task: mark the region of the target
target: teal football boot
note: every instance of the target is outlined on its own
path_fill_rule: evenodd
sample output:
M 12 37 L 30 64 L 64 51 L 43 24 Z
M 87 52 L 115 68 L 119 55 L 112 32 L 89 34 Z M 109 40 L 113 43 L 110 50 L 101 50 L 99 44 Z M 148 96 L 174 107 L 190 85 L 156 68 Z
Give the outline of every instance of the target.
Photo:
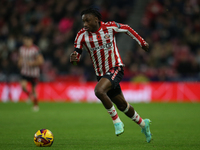
M 144 129 L 143 127 L 141 131 L 141 132 L 145 134 L 146 138 L 146 142 L 147 140 L 148 144 L 151 140 L 152 136 L 150 130 L 150 123 L 151 123 L 150 119 L 144 119 L 145 125 Z
M 124 124 L 121 122 L 117 123 L 114 124 L 115 130 L 115 134 L 118 136 L 124 132 Z

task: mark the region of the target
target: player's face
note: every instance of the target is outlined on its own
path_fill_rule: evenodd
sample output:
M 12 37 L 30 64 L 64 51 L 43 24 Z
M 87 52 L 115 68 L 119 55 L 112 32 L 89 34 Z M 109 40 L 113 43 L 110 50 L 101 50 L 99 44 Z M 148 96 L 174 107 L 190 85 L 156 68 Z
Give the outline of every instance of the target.
M 23 40 L 24 45 L 28 47 L 29 47 L 33 44 L 33 40 L 30 38 L 25 37 Z
M 97 17 L 92 14 L 86 14 L 82 15 L 82 17 L 83 25 L 85 29 L 86 30 L 90 32 L 94 32 L 98 30 L 99 28 L 99 21 Z

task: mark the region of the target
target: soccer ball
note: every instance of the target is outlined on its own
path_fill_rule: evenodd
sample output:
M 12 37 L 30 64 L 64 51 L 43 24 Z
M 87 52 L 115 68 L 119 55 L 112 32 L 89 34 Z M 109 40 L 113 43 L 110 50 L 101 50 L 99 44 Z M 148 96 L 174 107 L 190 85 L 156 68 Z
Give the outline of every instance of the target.
M 51 131 L 47 129 L 43 129 L 39 130 L 35 133 L 34 138 L 34 143 L 37 145 L 35 146 L 42 147 L 50 147 L 53 143 L 54 139 L 53 135 Z

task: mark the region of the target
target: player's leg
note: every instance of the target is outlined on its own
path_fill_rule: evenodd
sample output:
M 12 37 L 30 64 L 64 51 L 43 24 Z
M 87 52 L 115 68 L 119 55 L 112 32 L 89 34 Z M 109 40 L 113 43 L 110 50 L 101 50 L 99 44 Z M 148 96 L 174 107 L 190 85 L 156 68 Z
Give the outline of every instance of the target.
M 150 142 L 151 140 L 150 124 L 150 120 L 149 119 L 145 119 L 143 120 L 130 104 L 127 102 L 126 101 L 124 97 L 122 91 L 121 93 L 121 88 L 116 88 L 115 90 L 111 91 L 110 90 L 110 95 L 112 95 L 112 93 L 119 93 L 118 95 L 111 97 L 112 102 L 115 103 L 118 109 L 123 112 L 130 118 L 135 122 L 142 128 L 142 132 L 145 134 L 147 142 Z
M 22 79 L 20 82 L 22 89 L 29 97 L 30 93 L 27 89 L 27 87 L 28 81 L 26 79 Z
M 145 126 L 144 120 L 141 118 L 131 105 L 127 102 L 126 101 L 121 91 L 117 90 L 117 91 L 115 90 L 116 93 L 120 93 L 114 97 L 111 98 L 112 102 L 115 103 L 118 109 L 123 112 L 130 118 L 135 122 L 142 128 Z
M 37 99 L 36 86 L 36 79 L 33 78 L 31 82 L 32 90 L 32 94 L 33 108 L 34 111 L 39 111 L 38 98 Z
M 108 97 L 107 92 L 112 88 L 112 84 L 109 79 L 103 77 L 103 78 L 100 79 L 95 88 L 95 94 L 101 101 L 104 106 L 107 110 L 111 117 L 112 118 L 115 129 L 115 133 L 117 136 L 123 133 L 124 131 L 124 126 L 120 119 L 114 106 L 110 98 Z
M 112 83 L 106 78 L 101 78 L 97 84 L 94 91 L 95 91 L 95 96 L 96 94 L 97 98 L 99 98 L 106 109 L 110 109 L 113 105 L 112 101 L 110 99 L 107 94 L 107 93 L 112 87 Z

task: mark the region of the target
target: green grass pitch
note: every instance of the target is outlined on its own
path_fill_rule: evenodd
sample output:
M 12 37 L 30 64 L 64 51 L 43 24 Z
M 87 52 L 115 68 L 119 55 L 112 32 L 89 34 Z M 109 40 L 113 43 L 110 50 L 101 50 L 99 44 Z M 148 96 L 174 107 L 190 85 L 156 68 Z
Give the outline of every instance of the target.
M 47 150 L 195 150 L 200 149 L 200 103 L 151 103 L 147 104 L 143 103 L 136 104 L 132 104 L 141 117 L 145 118 L 149 118 L 152 120 L 151 129 L 153 136 L 153 140 L 149 143 L 145 142 L 145 137 L 141 132 L 141 128 L 122 113 L 118 111 L 119 116 L 125 125 L 125 133 L 117 137 L 114 133 L 114 127 L 111 118 L 101 104 L 93 103 L 40 103 L 40 112 L 33 112 L 31 109 L 31 105 L 24 103 L 0 103 L 0 150 L 39 150 L 43 149 Z M 54 144 L 50 147 L 36 147 L 33 141 L 34 132 L 42 128 L 46 128 L 52 131 L 54 135 Z

